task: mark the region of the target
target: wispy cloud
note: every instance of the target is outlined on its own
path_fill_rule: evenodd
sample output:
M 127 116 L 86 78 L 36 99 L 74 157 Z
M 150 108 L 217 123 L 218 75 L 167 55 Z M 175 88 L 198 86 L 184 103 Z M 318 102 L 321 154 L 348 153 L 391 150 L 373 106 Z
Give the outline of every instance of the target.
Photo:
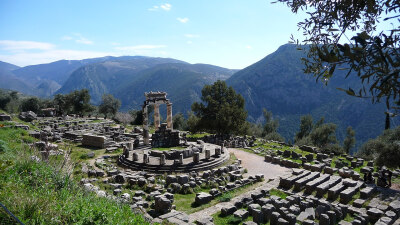
M 201 36 L 194 34 L 185 34 L 184 36 L 188 38 L 198 38 Z
M 244 47 L 247 49 L 252 49 L 252 46 L 248 45 Z
M 168 47 L 165 45 L 142 45 L 120 46 L 119 43 L 111 43 L 116 45 L 109 51 L 99 51 L 81 50 L 61 49 L 55 45 L 50 43 L 30 41 L 0 40 L 0 61 L 8 62 L 20 66 L 24 66 L 31 65 L 54 62 L 54 61 L 66 59 L 67 60 L 76 60 L 99 57 L 110 56 L 135 55 L 152 56 L 168 55 L 168 53 L 164 50 Z M 81 39 L 73 39 L 74 41 L 78 40 L 85 41 Z M 74 35 L 70 36 L 74 38 Z
M 185 17 L 186 18 L 182 18 L 178 17 L 177 20 L 182 23 L 186 23 L 190 20 L 189 19 Z
M 53 44 L 41 42 L 29 41 L 24 41 L 4 40 L 0 40 L 0 49 L 10 51 L 32 50 L 46 50 L 53 49 L 55 46 Z
M 165 48 L 167 46 L 165 45 L 136 45 L 134 46 L 125 46 L 117 47 L 113 48 L 116 50 L 123 51 L 131 51 L 146 50 L 157 49 L 161 48 Z
M 60 39 L 63 40 L 71 40 L 74 38 L 70 36 L 64 36 Z
M 168 3 L 164 3 L 166 4 L 157 5 L 153 6 L 154 7 L 147 9 L 150 11 L 157 11 L 159 10 L 170 11 L 172 7 L 172 5 Z
M 61 40 L 68 41 L 75 41 L 76 43 L 88 45 L 94 44 L 92 43 L 94 42 L 84 37 L 82 34 L 78 33 L 74 33 L 71 35 L 67 35 L 62 37 Z
M 188 44 L 192 44 L 194 42 L 190 41 L 185 42 Z
M 12 54 L 6 54 L 0 53 L 0 61 L 4 61 L 10 63 L 20 66 L 24 66 L 31 65 L 47 63 L 65 59 L 70 60 L 78 60 L 82 59 L 100 57 L 112 55 L 115 56 L 121 56 L 113 52 L 88 51 L 75 50 L 57 49 L 49 49 L 51 50 L 46 50 L 38 52 L 37 51 L 31 52 L 33 51 L 23 51 Z

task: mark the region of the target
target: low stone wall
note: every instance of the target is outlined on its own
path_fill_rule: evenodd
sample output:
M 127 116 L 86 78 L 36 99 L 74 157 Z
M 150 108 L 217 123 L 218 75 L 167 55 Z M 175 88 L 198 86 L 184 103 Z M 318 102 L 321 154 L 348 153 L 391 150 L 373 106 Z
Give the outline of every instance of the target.
M 180 154 L 184 155 L 183 156 L 183 158 L 189 158 L 193 156 L 194 151 L 191 149 L 184 149 L 182 150 L 175 150 L 163 151 L 155 150 L 149 151 L 149 155 L 155 157 L 161 157 L 161 155 L 165 155 L 166 159 L 170 160 L 179 159 Z

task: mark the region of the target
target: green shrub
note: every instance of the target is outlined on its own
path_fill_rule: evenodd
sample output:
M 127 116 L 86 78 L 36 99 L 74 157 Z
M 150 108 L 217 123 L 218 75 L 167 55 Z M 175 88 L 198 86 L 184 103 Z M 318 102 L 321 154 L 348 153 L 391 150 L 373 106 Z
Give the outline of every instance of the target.
M 222 202 L 229 202 L 232 198 L 232 196 L 233 198 L 232 193 L 228 192 L 223 193 L 220 197 L 219 195 L 218 199 L 221 203 Z

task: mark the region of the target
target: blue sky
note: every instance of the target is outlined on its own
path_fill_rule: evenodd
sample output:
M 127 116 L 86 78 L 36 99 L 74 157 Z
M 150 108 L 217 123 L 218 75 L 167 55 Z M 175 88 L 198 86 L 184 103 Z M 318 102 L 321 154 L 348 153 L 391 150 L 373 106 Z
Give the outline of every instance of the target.
M 187 0 L 158 1 L 142 0 L 117 0 L 113 1 L 91 0 L 69 1 L 44 0 L 26 1 L 14 0 L 1 0 L 0 5 L 0 60 L 22 66 L 50 62 L 62 59 L 79 59 L 105 56 L 140 55 L 159 57 L 168 57 L 182 60 L 192 63 L 206 63 L 234 69 L 240 69 L 250 65 L 276 50 L 279 46 L 289 42 L 291 34 L 297 34 L 297 22 L 302 21 L 303 15 L 292 14 L 289 8 L 281 4 L 271 4 L 271 1 L 261 0 L 220 0 L 216 1 L 204 0 L 193 1 Z

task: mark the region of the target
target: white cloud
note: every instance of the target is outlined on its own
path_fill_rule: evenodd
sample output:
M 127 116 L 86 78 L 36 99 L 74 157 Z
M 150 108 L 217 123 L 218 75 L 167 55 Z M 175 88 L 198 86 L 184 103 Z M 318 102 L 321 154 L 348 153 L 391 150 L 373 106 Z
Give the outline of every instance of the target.
M 152 6 L 154 7 L 147 9 L 150 11 L 157 11 L 159 8 L 159 6 Z
M 117 46 L 121 44 L 117 42 L 116 42 L 111 42 L 110 44 L 114 46 Z
M 73 33 L 73 35 L 71 36 L 67 36 L 67 35 L 62 37 L 61 40 L 70 41 L 75 41 L 76 43 L 88 45 L 94 44 L 92 43 L 94 42 L 86 38 L 82 35 L 79 33 Z
M 252 49 L 252 46 L 248 45 L 246 46 L 245 47 L 245 48 L 250 49 Z
M 60 39 L 63 40 L 71 40 L 74 39 L 70 36 L 64 36 Z
M 166 4 L 157 5 L 153 6 L 154 7 L 147 9 L 150 11 L 157 11 L 161 9 L 162 10 L 166 11 L 170 11 L 172 7 L 172 5 L 168 3 L 164 3 Z
M 164 48 L 167 46 L 163 45 L 136 45 L 134 46 L 125 46 L 117 47 L 113 48 L 116 50 L 123 51 L 130 51 L 147 50 L 156 49 L 160 48 Z
M 115 56 L 119 56 L 118 54 L 111 52 L 84 51 L 76 50 L 54 49 L 49 50 L 45 50 L 40 52 L 33 52 L 25 51 L 13 54 L 0 54 L 0 61 L 4 61 L 10 63 L 20 66 L 24 66 L 31 65 L 47 63 L 65 59 L 70 60 L 77 60 L 89 58 L 93 58 L 107 56 L 111 55 Z
M 170 10 L 172 6 L 171 5 L 171 4 L 166 3 L 164 4 L 163 4 L 160 6 L 163 10 L 168 11 Z
M 198 38 L 201 36 L 194 34 L 185 34 L 184 36 L 188 38 Z
M 185 42 L 188 44 L 192 44 L 194 42 L 190 41 Z
M 182 18 L 178 17 L 177 20 L 182 23 L 186 23 L 190 20 L 189 19 L 185 17 L 186 18 Z
M 0 61 L 8 62 L 19 66 L 23 66 L 47 63 L 65 59 L 68 60 L 76 60 L 108 56 L 136 55 L 151 56 L 158 56 L 168 54 L 164 50 L 167 46 L 165 45 L 144 45 L 122 46 L 118 46 L 120 43 L 110 43 L 115 45 L 111 51 L 93 51 L 64 49 L 60 49 L 55 45 L 50 43 L 29 41 L 0 40 Z M 84 42 L 84 39 L 74 39 L 74 41 L 79 40 Z
M 41 42 L 29 41 L 24 41 L 4 40 L 0 40 L 0 49 L 10 51 L 32 50 L 36 49 L 39 50 L 46 50 L 53 49 L 55 46 L 53 44 Z

